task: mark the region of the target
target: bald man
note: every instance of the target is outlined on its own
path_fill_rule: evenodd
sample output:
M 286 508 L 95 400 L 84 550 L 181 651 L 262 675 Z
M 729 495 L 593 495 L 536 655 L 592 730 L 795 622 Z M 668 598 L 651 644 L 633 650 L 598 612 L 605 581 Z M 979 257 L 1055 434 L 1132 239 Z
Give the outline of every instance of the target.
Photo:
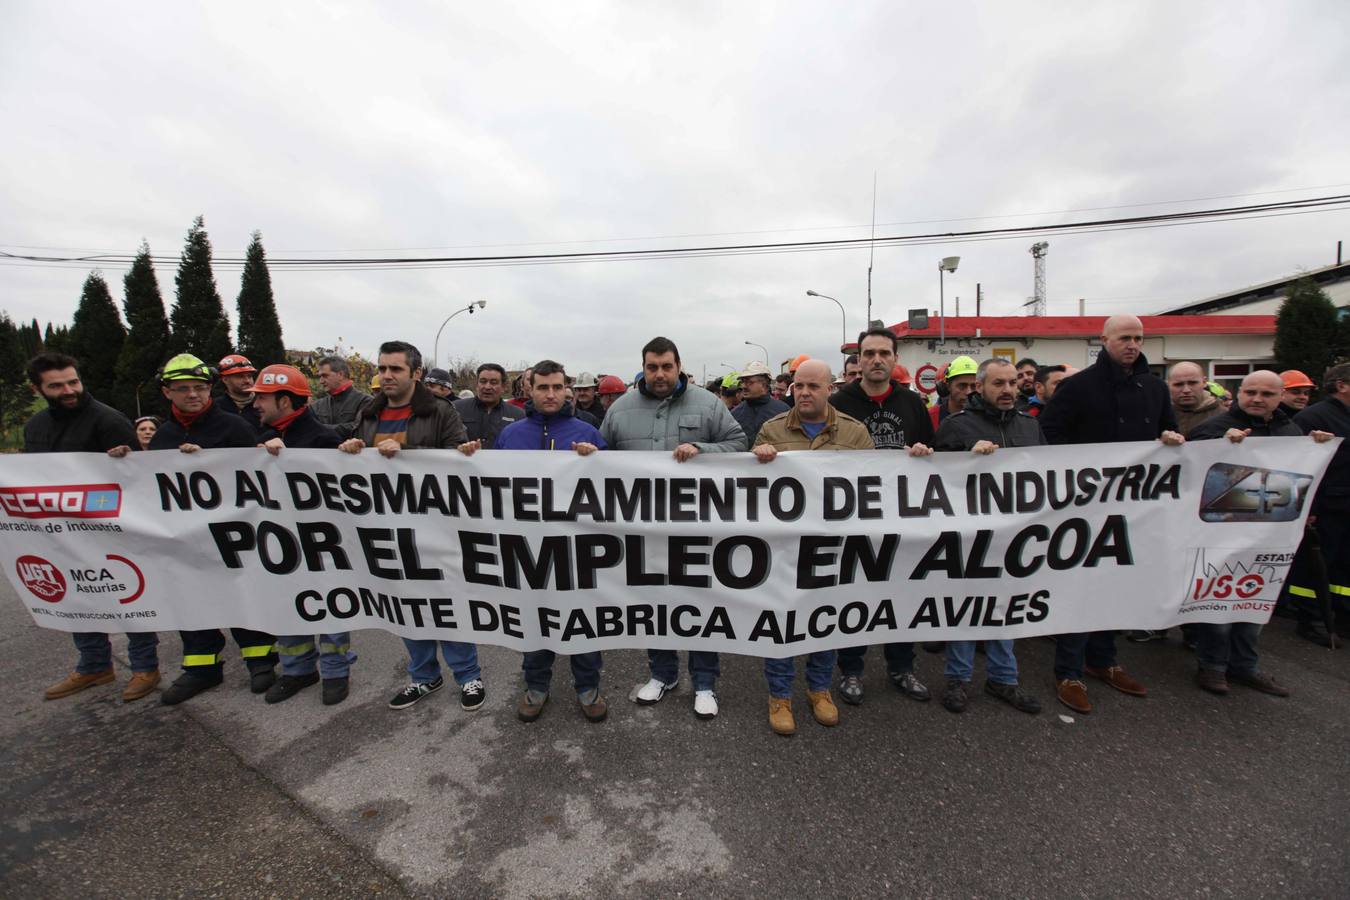
M 1225 409 L 1219 398 L 1207 390 L 1205 374 L 1202 368 L 1193 361 L 1176 362 L 1169 371 L 1167 382 L 1179 432 L 1187 436 L 1194 427 L 1207 420 L 1223 413 Z
M 1290 691 L 1258 668 L 1257 640 L 1262 626 L 1256 623 L 1239 622 L 1223 624 L 1202 623 L 1200 627 L 1197 682 L 1202 689 L 1218 695 L 1227 695 L 1230 680 L 1273 696 L 1288 697 Z M 1280 374 L 1262 369 L 1251 373 L 1243 379 L 1234 403 L 1228 411 L 1197 426 L 1191 433 L 1192 440 L 1225 438 L 1236 445 L 1249 437 L 1281 436 L 1302 437 L 1303 430 L 1291 421 L 1280 408 L 1284 387 Z M 1313 430 L 1308 434 L 1314 441 L 1325 442 L 1334 437 L 1329 431 Z
M 1102 350 L 1095 363 L 1061 382 L 1039 420 L 1049 444 L 1079 444 L 1136 441 L 1160 441 L 1169 445 L 1179 445 L 1186 439 L 1178 432 L 1167 385 L 1151 373 L 1142 350 L 1144 331 L 1141 320 L 1128 314 L 1106 318 L 1101 336 Z M 1145 697 L 1148 690 L 1117 664 L 1115 631 L 1058 635 L 1055 665 L 1058 701 L 1082 715 L 1092 710 L 1083 676 L 1087 673 L 1127 695 Z

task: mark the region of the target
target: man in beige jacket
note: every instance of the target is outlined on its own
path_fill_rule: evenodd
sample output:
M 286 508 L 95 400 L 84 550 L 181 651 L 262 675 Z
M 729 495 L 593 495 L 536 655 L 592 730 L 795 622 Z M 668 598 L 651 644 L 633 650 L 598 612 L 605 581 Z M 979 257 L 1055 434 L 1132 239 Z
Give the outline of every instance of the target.
M 828 402 L 832 378 L 828 365 L 818 360 L 807 360 L 796 369 L 793 387 L 795 407 L 768 420 L 760 430 L 753 451 L 761 463 L 769 463 L 782 451 L 876 449 L 867 429 L 862 423 L 839 411 Z M 791 704 L 792 688 L 795 675 L 794 658 L 781 659 L 764 659 L 765 673 L 769 688 L 769 723 L 775 733 L 786 736 L 796 733 Z M 830 692 L 830 682 L 837 651 L 828 650 L 809 653 L 806 660 L 807 695 L 815 718 L 822 725 L 833 726 L 839 723 L 839 714 Z

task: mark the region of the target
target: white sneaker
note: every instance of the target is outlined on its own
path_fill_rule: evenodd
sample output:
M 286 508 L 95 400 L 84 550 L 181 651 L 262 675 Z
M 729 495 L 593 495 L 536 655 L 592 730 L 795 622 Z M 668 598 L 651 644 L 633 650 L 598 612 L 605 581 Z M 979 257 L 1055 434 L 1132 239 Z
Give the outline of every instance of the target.
M 711 690 L 700 690 L 695 692 L 694 703 L 694 711 L 696 716 L 701 719 L 711 719 L 717 717 L 719 706 L 715 692 Z
M 677 687 L 678 682 L 668 684 L 656 678 L 652 678 L 639 689 L 636 695 L 636 702 L 641 705 L 653 705 L 661 701 L 667 692 L 673 691 Z

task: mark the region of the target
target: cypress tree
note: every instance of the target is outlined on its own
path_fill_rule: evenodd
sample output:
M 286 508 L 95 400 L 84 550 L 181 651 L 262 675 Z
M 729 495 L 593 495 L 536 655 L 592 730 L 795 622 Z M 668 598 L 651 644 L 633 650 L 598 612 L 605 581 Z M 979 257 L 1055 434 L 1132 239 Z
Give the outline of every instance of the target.
M 114 388 L 116 364 L 125 339 L 125 331 L 115 302 L 101 273 L 94 271 L 86 279 L 70 333 L 71 354 L 79 361 L 81 378 L 86 390 L 96 397 L 111 397 Z
M 259 369 L 267 365 L 285 362 L 285 349 L 260 233 L 255 231 L 247 251 L 237 304 L 238 314 L 238 351 L 245 356 Z
M 177 296 L 170 315 L 170 355 L 182 352 L 191 352 L 212 366 L 231 351 L 229 326 L 211 269 L 211 247 L 204 225 L 204 217 L 198 216 L 189 230 L 176 277 Z
M 29 324 L 17 326 L 21 347 L 25 360 L 30 359 L 43 350 L 42 332 L 35 317 Z
M 23 355 L 19 338 L 18 330 L 7 312 L 0 311 L 0 430 L 7 430 L 20 425 L 25 421 L 34 399 L 27 383 L 26 368 L 27 360 Z M 17 439 L 17 434 L 6 437 Z M 14 443 L 7 438 L 6 444 Z
M 1335 358 L 1336 350 L 1335 344 L 1339 326 L 1337 312 L 1331 301 L 1311 278 L 1302 278 L 1293 284 L 1277 315 L 1274 349 L 1277 370 L 1296 369 L 1304 372 L 1316 381 Z
M 168 357 L 169 327 L 162 298 L 147 243 L 143 242 L 130 270 L 124 278 L 124 308 L 129 330 L 116 366 L 116 388 L 111 400 L 123 413 L 131 417 L 157 410 L 162 406 L 162 397 L 154 380 L 154 374 Z

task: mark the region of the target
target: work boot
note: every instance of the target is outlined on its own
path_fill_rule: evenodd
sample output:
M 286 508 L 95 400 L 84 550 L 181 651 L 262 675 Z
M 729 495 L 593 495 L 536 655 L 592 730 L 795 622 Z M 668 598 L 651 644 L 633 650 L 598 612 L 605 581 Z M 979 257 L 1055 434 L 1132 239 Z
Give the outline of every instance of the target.
M 279 703 L 291 698 L 304 689 L 317 683 L 321 679 L 316 671 L 299 676 L 283 675 L 272 684 L 266 691 L 264 699 L 266 703 L 271 704 Z
M 518 718 L 523 722 L 533 722 L 541 716 L 548 699 L 548 694 L 535 691 L 528 688 L 518 705 L 517 712 Z
M 63 698 L 91 687 L 111 683 L 114 679 L 114 669 L 110 668 L 105 671 L 86 675 L 76 672 L 72 672 L 61 681 L 47 688 L 44 692 L 44 700 L 53 700 Z
M 220 670 L 213 667 L 211 673 L 200 673 L 184 672 L 172 685 L 161 694 L 161 701 L 163 705 L 176 705 L 190 699 L 198 694 L 222 684 L 223 676 Z
M 818 723 L 824 726 L 831 727 L 839 724 L 839 711 L 834 703 L 829 690 L 825 689 L 821 691 L 807 691 L 807 696 L 811 705 L 813 716 Z
M 255 669 L 250 672 L 250 689 L 253 694 L 262 694 L 268 691 L 276 681 L 276 675 L 273 667 Z
M 1041 710 L 1041 704 L 1036 698 L 1022 691 L 1017 684 L 996 682 L 986 679 L 984 686 L 985 693 L 995 697 L 1007 703 L 1017 710 L 1029 714 L 1038 714 Z
M 965 710 L 969 701 L 969 697 L 966 682 L 959 679 L 948 679 L 942 699 L 942 704 L 944 708 L 953 713 L 959 713 Z
M 583 715 L 589 722 L 596 723 L 603 721 L 607 716 L 608 709 L 606 701 L 600 693 L 598 688 L 581 691 L 578 695 L 579 706 Z
M 124 702 L 131 702 L 144 697 L 153 691 L 160 684 L 161 676 L 158 669 L 144 672 L 135 672 L 123 691 L 121 696 Z
M 795 722 L 792 711 L 790 698 L 779 698 L 770 696 L 769 701 L 769 724 L 775 733 L 782 736 L 790 736 L 795 734 Z
M 322 705 L 336 705 L 347 698 L 349 691 L 349 677 L 343 675 L 342 677 L 326 678 L 322 680 Z
M 1203 690 L 1220 696 L 1227 695 L 1230 690 L 1225 672 L 1202 668 L 1197 671 L 1197 683 Z
M 1088 696 L 1086 685 L 1081 680 L 1073 679 L 1065 679 L 1057 681 L 1057 699 L 1064 705 L 1074 711 L 1084 715 L 1090 714 L 1092 709 Z
M 1086 666 L 1084 672 L 1103 681 L 1120 692 L 1133 696 L 1143 697 L 1147 695 L 1147 689 L 1138 681 L 1129 675 L 1119 666 L 1100 667 Z

